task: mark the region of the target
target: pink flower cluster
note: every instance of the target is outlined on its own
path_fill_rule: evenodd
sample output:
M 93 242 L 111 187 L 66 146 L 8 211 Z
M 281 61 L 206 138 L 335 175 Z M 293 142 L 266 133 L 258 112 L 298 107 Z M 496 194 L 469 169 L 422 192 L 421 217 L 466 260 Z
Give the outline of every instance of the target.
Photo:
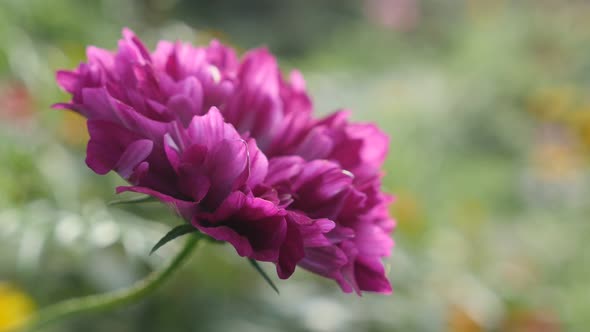
M 115 171 L 131 185 L 117 188 L 117 192 L 131 191 L 150 195 L 171 206 L 199 231 L 221 241 L 230 242 L 240 256 L 275 263 L 279 278 L 288 278 L 298 266 L 336 281 L 344 291 L 391 293 L 391 289 L 381 259 L 390 254 L 393 244 L 390 234 L 395 222 L 387 215 L 391 197 L 381 191 L 381 168 L 388 150 L 388 137 L 374 125 L 349 122 L 347 112 L 340 111 L 322 119 L 313 118 L 311 101 L 300 73 L 294 70 L 287 81 L 282 75 L 275 59 L 266 49 L 253 49 L 240 58 L 231 49 L 214 40 L 208 47 L 195 47 L 185 43 L 161 41 L 151 53 L 130 30 L 124 30 L 116 53 L 90 46 L 87 50 L 88 61 L 71 71 L 58 71 L 57 78 L 59 85 L 72 95 L 72 100 L 53 107 L 72 110 L 86 117 L 90 138 L 87 148 L 86 164 L 99 175 Z

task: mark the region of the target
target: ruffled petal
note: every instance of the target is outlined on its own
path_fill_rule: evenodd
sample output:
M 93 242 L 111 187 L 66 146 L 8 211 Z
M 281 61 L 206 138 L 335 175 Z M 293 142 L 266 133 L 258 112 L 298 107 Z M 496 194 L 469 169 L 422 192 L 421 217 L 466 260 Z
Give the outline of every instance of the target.
M 285 218 L 285 212 L 272 203 L 259 198 L 248 196 L 240 192 L 234 192 L 226 198 L 214 213 L 202 213 L 196 216 L 192 220 L 193 225 L 203 232 L 220 241 L 226 241 L 232 244 L 239 255 L 263 261 L 277 262 L 279 256 L 279 252 L 287 233 L 287 226 Z

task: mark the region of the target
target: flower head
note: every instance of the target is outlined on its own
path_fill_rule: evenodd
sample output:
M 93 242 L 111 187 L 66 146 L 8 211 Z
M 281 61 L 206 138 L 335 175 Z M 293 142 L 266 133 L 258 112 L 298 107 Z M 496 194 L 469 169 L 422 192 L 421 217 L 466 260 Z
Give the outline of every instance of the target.
M 344 291 L 389 293 L 391 288 L 380 259 L 389 255 L 393 244 L 390 235 L 395 223 L 388 215 L 389 196 L 381 191 L 381 169 L 388 147 L 388 137 L 372 124 L 349 123 L 346 112 L 338 112 L 323 119 L 313 118 L 311 100 L 307 93 L 302 75 L 295 70 L 286 81 L 281 73 L 274 57 L 265 49 L 254 49 L 239 59 L 233 50 L 214 40 L 208 47 L 194 47 L 189 44 L 161 41 L 151 53 L 130 30 L 125 30 L 116 53 L 93 47 L 87 49 L 88 61 L 72 71 L 58 71 L 57 80 L 60 86 L 72 95 L 71 102 L 53 105 L 57 108 L 70 109 L 86 117 L 90 138 L 87 149 L 86 164 L 99 175 L 114 171 L 131 184 L 116 191 L 132 191 L 150 195 L 173 207 L 185 220 L 201 232 L 221 241 L 230 242 L 241 256 L 274 263 L 280 278 L 288 278 L 298 266 L 337 281 Z

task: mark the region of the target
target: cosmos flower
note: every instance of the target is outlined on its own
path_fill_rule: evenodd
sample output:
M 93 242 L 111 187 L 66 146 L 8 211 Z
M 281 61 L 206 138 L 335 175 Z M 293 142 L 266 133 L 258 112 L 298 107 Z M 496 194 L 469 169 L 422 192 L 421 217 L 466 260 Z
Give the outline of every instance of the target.
M 392 292 L 381 259 L 390 254 L 393 244 L 390 234 L 395 222 L 387 215 L 391 197 L 381 191 L 381 170 L 388 148 L 388 137 L 373 125 L 348 122 L 348 112 L 341 111 L 322 119 L 313 118 L 311 100 L 307 93 L 302 75 L 295 70 L 286 81 L 274 57 L 265 49 L 250 50 L 240 59 L 233 50 L 215 41 L 205 47 L 194 47 L 187 43 L 161 41 L 151 53 L 130 30 L 125 29 L 117 51 L 111 52 L 94 47 L 87 48 L 88 61 L 71 71 L 58 71 L 57 80 L 60 86 L 72 95 L 71 102 L 55 104 L 55 108 L 72 110 L 86 117 L 90 138 L 87 149 L 86 163 L 95 173 L 104 174 L 114 170 L 131 185 L 117 188 L 117 192 L 132 191 L 150 195 L 171 206 L 189 223 L 212 238 L 232 244 L 240 256 L 275 263 L 279 278 L 289 278 L 298 266 L 335 280 L 345 292 Z

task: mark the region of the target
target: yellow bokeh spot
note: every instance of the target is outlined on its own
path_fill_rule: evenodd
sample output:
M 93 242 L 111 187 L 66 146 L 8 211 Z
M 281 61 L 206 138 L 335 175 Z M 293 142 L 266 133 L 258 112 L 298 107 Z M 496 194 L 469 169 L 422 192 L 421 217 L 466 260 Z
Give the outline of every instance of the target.
M 405 232 L 414 235 L 418 235 L 425 230 L 424 217 L 423 210 L 417 198 L 413 194 L 405 192 L 396 193 L 396 199 L 391 208 L 391 213 L 398 223 L 398 231 Z
M 533 160 L 538 175 L 543 179 L 549 181 L 557 181 L 575 178 L 580 172 L 582 168 L 582 162 L 577 152 L 575 147 L 570 144 L 566 144 L 559 142 L 549 142 L 547 143 L 538 144 L 533 151 Z
M 59 129 L 61 136 L 65 142 L 71 145 L 76 146 L 82 146 L 86 145 L 89 139 L 89 135 L 87 130 L 86 119 L 80 115 L 73 112 L 63 112 L 63 120 Z
M 573 128 L 583 146 L 590 151 L 590 105 L 586 105 L 581 107 L 575 111 L 568 117 L 568 124 L 570 128 Z
M 451 309 L 448 321 L 447 331 L 452 332 L 479 332 L 484 331 L 483 327 L 464 309 L 454 305 Z
M 543 120 L 549 121 L 560 122 L 564 120 L 564 116 L 576 106 L 577 100 L 576 92 L 573 88 L 566 86 L 556 87 L 542 90 L 532 96 L 529 102 L 528 110 Z
M 7 332 L 12 331 L 25 321 L 35 309 L 35 305 L 32 299 L 26 294 L 15 287 L 5 283 L 0 283 L 0 332 Z

